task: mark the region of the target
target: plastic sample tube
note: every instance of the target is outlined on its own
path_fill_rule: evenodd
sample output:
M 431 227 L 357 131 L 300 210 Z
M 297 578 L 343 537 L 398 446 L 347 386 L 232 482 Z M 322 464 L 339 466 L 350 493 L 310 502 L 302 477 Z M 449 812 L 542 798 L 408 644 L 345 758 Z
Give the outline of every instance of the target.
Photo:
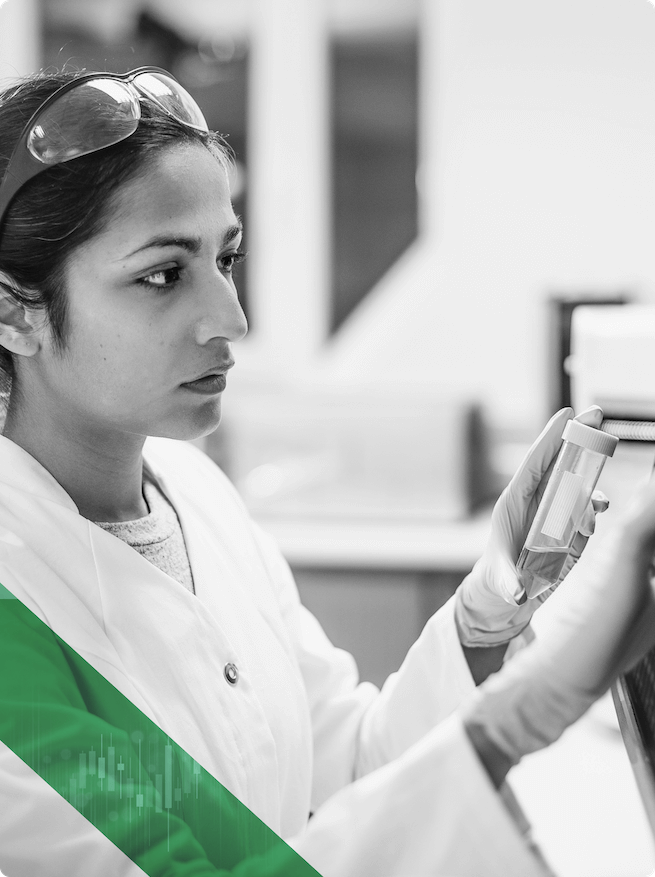
M 575 420 L 569 420 L 563 431 L 563 443 L 517 563 L 519 578 L 529 598 L 533 598 L 557 583 L 588 504 L 606 459 L 613 454 L 619 439 L 602 431 L 583 424 Z

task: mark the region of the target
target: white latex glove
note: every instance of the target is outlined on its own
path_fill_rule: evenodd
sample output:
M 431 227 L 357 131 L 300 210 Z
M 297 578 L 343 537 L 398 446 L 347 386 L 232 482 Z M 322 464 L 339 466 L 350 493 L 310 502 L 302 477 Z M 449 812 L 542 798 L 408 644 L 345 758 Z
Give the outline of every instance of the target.
M 528 452 L 521 465 L 498 500 L 492 513 L 491 532 L 484 554 L 456 591 L 455 619 L 461 643 L 465 646 L 492 646 L 508 642 L 526 628 L 534 612 L 553 592 L 579 558 L 594 528 L 595 512 L 604 511 L 608 506 L 607 498 L 600 492 L 595 492 L 557 583 L 550 589 L 528 601 L 517 574 L 516 563 L 562 443 L 561 435 L 566 424 L 573 416 L 572 408 L 563 408 L 553 416 Z M 602 421 L 602 410 L 597 406 L 593 406 L 574 418 L 590 426 L 598 428 Z
M 479 687 L 465 708 L 464 723 L 479 752 L 489 752 L 483 741 L 492 741 L 491 753 L 499 753 L 505 760 L 505 769 L 519 761 L 522 756 L 552 743 L 602 695 L 617 676 L 625 672 L 655 645 L 655 594 L 651 572 L 651 564 L 655 547 L 655 480 L 633 502 L 618 526 L 608 536 L 612 542 L 603 574 L 577 578 L 574 586 L 558 595 L 558 610 L 548 637 L 534 642 Z

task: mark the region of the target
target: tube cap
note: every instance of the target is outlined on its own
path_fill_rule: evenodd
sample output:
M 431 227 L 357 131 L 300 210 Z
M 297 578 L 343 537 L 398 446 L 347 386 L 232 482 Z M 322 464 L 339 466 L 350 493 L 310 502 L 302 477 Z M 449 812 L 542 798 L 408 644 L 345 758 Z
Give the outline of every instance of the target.
M 586 425 L 573 419 L 568 421 L 563 431 L 562 439 L 568 441 L 592 451 L 608 457 L 612 457 L 619 440 L 618 438 L 600 430 Z

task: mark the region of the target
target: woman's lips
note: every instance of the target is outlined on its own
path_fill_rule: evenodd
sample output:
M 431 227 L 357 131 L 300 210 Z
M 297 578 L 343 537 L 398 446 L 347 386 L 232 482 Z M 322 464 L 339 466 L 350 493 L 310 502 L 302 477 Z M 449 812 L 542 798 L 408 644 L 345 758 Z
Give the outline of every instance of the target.
M 218 394 L 224 391 L 226 387 L 226 374 L 222 373 L 214 373 L 187 383 L 182 384 L 183 387 L 197 393 L 208 395 L 213 395 Z

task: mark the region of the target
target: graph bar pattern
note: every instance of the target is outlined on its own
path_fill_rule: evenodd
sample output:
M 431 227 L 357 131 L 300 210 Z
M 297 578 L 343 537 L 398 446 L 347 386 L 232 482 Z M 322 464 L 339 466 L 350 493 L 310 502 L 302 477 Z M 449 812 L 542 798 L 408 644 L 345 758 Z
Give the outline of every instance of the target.
M 188 862 L 197 862 L 201 874 L 236 874 L 241 877 L 319 877 L 318 873 L 185 751 L 13 595 L 0 584 L 0 740 L 70 804 L 151 877 L 188 874 Z

